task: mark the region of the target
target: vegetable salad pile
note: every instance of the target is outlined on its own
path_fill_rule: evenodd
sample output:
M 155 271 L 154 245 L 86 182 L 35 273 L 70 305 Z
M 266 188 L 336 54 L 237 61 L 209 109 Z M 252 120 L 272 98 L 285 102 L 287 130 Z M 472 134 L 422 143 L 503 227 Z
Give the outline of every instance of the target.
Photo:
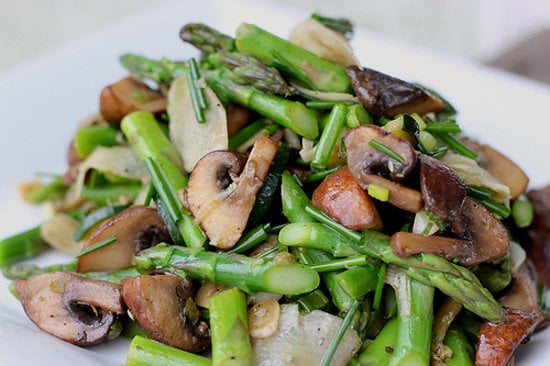
M 0 241 L 0 264 L 28 318 L 45 332 L 79 346 L 92 346 L 122 336 L 132 339 L 125 365 L 291 365 L 507 365 L 522 342 L 546 325 L 545 289 L 550 283 L 544 246 L 550 239 L 550 224 L 544 221 L 550 209 L 550 189 L 528 190 L 528 178 L 518 165 L 485 143 L 466 138 L 456 120 L 457 110 L 437 92 L 360 64 L 348 43 L 354 32 L 349 21 L 313 15 L 295 27 L 287 41 L 253 24 L 241 24 L 232 37 L 201 23 L 183 25 L 179 37 L 201 51 L 188 60 L 156 59 L 129 53 L 119 59 L 130 75 L 102 89 L 98 114 L 80 124 L 70 145 L 66 173 L 20 185 L 25 201 L 50 207 L 52 215 L 39 226 Z M 53 246 L 75 258 L 46 268 L 20 262 Z

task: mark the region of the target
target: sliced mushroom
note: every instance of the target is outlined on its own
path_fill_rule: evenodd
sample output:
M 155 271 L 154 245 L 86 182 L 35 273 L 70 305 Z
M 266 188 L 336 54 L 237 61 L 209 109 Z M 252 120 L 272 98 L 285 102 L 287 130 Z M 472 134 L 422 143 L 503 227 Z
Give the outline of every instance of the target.
M 384 176 L 388 176 L 395 181 L 400 181 L 414 170 L 416 163 L 416 154 L 412 145 L 406 140 L 397 136 L 387 132 L 380 127 L 375 125 L 361 125 L 350 130 L 344 139 L 347 155 L 347 162 L 354 177 L 360 181 L 362 176 L 366 174 L 378 174 Z M 391 156 L 377 148 L 372 146 L 373 143 L 377 143 L 398 155 L 401 159 L 397 159 Z
M 134 111 L 141 110 L 153 113 L 159 113 L 166 110 L 166 99 L 161 93 L 151 89 L 146 85 L 131 77 L 126 77 L 104 88 L 100 95 L 100 111 L 102 116 L 110 123 L 114 125 L 118 125 L 124 116 Z
M 357 66 L 349 66 L 346 70 L 352 82 L 353 89 L 361 102 L 370 113 L 377 116 L 382 116 L 392 118 L 399 114 L 410 114 L 415 113 L 422 115 L 431 112 L 438 112 L 444 109 L 443 103 L 423 89 L 417 86 L 407 82 L 368 68 L 361 68 Z
M 479 158 L 480 162 L 489 172 L 493 176 L 510 189 L 510 198 L 514 199 L 524 192 L 529 182 L 529 179 L 525 172 L 514 162 L 502 153 L 490 146 L 485 144 L 481 144 L 468 140 L 467 145 L 479 153 Z
M 25 312 L 32 322 L 45 332 L 71 343 L 82 346 L 94 345 L 107 340 L 110 336 L 112 326 L 116 319 L 116 315 L 124 313 L 124 309 L 120 291 L 120 286 L 109 282 L 84 278 L 77 275 L 65 272 L 50 272 L 27 278 L 15 280 L 15 290 L 23 306 Z
M 394 206 L 409 212 L 415 213 L 420 211 L 424 205 L 421 193 L 418 191 L 374 174 L 364 174 L 359 177 L 354 176 L 359 185 L 367 191 L 369 184 L 372 184 L 386 188 L 389 192 L 388 202 Z
M 463 201 L 467 194 L 466 187 L 460 178 L 454 170 L 446 164 L 436 159 L 426 155 L 420 155 L 419 159 L 420 163 L 420 185 L 423 199 L 426 209 L 431 212 L 440 220 L 451 223 L 451 231 L 456 234 L 461 234 L 464 230 L 464 224 L 461 213 Z
M 503 296 L 499 298 L 499 303 L 503 306 L 510 308 L 517 309 L 529 312 L 535 312 L 540 313 L 536 276 L 530 262 L 525 260 L 517 269 L 512 272 L 512 283 Z
M 231 103 L 226 107 L 227 119 L 227 133 L 229 137 L 230 137 L 237 133 L 250 119 L 252 115 L 252 111 L 245 107 L 235 103 Z
M 402 257 L 422 253 L 434 253 L 452 261 L 458 260 L 462 266 L 474 266 L 491 259 L 499 259 L 507 255 L 510 243 L 506 229 L 502 223 L 487 209 L 471 197 L 465 197 L 461 213 L 465 226 L 465 230 L 461 238 L 455 238 L 439 236 L 425 236 L 420 234 L 401 232 L 394 233 L 391 238 L 391 246 L 395 253 Z
M 188 185 L 185 196 L 187 204 L 196 221 L 204 231 L 210 240 L 210 244 L 221 249 L 228 249 L 234 246 L 243 233 L 255 202 L 256 196 L 262 185 L 278 149 L 278 144 L 268 138 L 258 138 L 243 168 L 242 157 L 235 152 L 222 150 L 211 152 L 199 160 L 190 175 Z
M 166 344 L 191 352 L 199 352 L 205 349 L 210 343 L 210 332 L 207 324 L 199 319 L 199 313 L 192 299 L 193 290 L 191 281 L 174 275 L 143 275 L 125 279 L 122 282 L 122 295 L 132 316 L 139 326 L 152 338 Z
M 527 197 L 532 204 L 534 209 L 534 220 L 532 224 L 528 229 L 528 233 L 530 241 L 527 253 L 528 257 L 532 260 L 540 281 L 550 287 L 550 185 L 541 189 L 531 190 L 527 193 Z
M 113 270 L 125 268 L 132 266 L 132 258 L 138 252 L 161 242 L 170 240 L 169 234 L 161 217 L 155 209 L 143 206 L 132 206 L 117 214 L 100 225 L 90 236 L 82 250 L 88 250 L 112 237 L 117 240 L 106 246 L 83 255 L 78 258 L 77 267 L 78 272 Z
M 516 349 L 521 343 L 525 339 L 533 332 L 537 325 L 543 319 L 540 314 L 515 309 L 503 308 L 506 314 L 506 320 L 500 323 L 496 323 L 485 321 L 482 325 L 479 334 L 476 354 L 475 365 L 506 365 L 513 355 Z
M 338 222 L 347 227 L 354 230 L 367 229 L 382 230 L 382 224 L 381 218 L 374 204 L 368 195 L 358 184 L 347 167 L 343 167 L 326 177 L 313 192 L 312 197 L 312 205 L 319 209 Z

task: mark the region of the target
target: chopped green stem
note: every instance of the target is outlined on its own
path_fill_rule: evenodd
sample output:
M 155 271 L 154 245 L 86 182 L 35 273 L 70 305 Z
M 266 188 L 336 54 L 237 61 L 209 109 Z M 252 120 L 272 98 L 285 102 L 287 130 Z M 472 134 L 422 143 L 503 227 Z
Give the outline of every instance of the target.
M 182 219 L 182 212 L 181 205 L 177 191 L 171 188 L 169 179 L 161 169 L 159 164 L 151 157 L 146 157 L 143 161 L 151 178 L 152 183 L 156 191 L 163 203 L 165 203 L 165 208 L 173 222 L 177 222 Z
M 385 280 L 387 268 L 388 265 L 386 263 L 382 263 L 380 266 L 377 281 L 377 283 L 373 299 L 372 306 L 373 310 L 377 310 L 381 307 L 380 306 L 382 299 L 383 291 L 385 283 Z
M 339 169 L 344 165 L 338 165 L 331 168 L 320 171 L 315 172 L 309 175 L 305 178 L 306 183 L 310 183 L 322 180 L 323 179 L 327 176 Z
M 334 355 L 340 344 L 345 334 L 348 330 L 361 305 L 361 301 L 355 300 L 344 318 L 342 323 L 338 331 L 329 346 L 323 357 L 321 364 L 322 366 L 326 366 L 330 365 Z
M 249 250 L 259 244 L 265 241 L 268 237 L 268 232 L 270 228 L 270 224 L 261 224 L 256 226 L 244 234 L 241 238 L 232 249 L 226 251 L 227 254 L 238 253 L 243 253 Z
M 67 191 L 67 186 L 63 184 L 61 176 L 54 176 L 50 182 L 44 183 L 33 187 L 25 198 L 25 200 L 33 204 L 39 204 L 44 202 L 55 197 L 60 197 Z
M 466 187 L 468 195 L 478 200 L 481 200 L 490 199 L 491 195 L 492 195 L 492 191 L 490 188 L 481 186 L 477 186 L 467 185 Z
M 180 230 L 176 221 L 172 217 L 169 210 L 166 205 L 164 200 L 158 195 L 154 189 L 154 185 L 150 185 L 153 187 L 153 194 L 152 198 L 155 204 L 157 211 L 163 220 L 165 224 L 173 244 L 180 245 L 185 245 L 185 241 Z
M 444 344 L 449 347 L 452 351 L 452 356 L 444 361 L 447 366 L 473 366 L 474 364 L 473 360 L 474 350 L 472 346 L 468 341 L 463 331 L 453 325 L 447 332 L 445 337 Z
M 430 132 L 446 133 L 457 134 L 461 132 L 462 132 L 460 127 L 458 124 L 451 122 L 443 122 L 439 123 L 435 122 L 428 122 L 425 127 L 424 130 Z
M 133 54 L 125 54 L 120 57 L 120 62 L 131 74 L 143 80 L 147 79 L 159 83 L 167 83 L 172 81 L 176 77 L 186 72 L 188 68 L 186 63 L 173 62 L 167 59 L 155 60 L 150 59 L 141 55 Z
M 252 348 L 249 337 L 246 297 L 243 292 L 234 287 L 228 290 L 223 291 L 213 296 L 210 300 L 209 304 L 212 347 L 212 365 L 235 365 L 244 366 L 253 364 L 253 359 Z
M 360 299 L 368 293 L 376 290 L 378 282 L 379 272 L 379 266 L 376 266 L 372 263 L 367 261 L 364 265 L 360 265 L 346 270 L 340 273 L 336 277 L 337 282 L 353 299 Z
M 3 275 L 7 278 L 11 280 L 15 280 L 19 278 L 25 278 L 34 276 L 40 274 L 49 272 L 60 271 L 75 271 L 76 267 L 76 261 L 66 264 L 56 264 L 45 267 L 40 267 L 34 264 L 14 264 L 6 266 L 2 268 Z
M 137 181 L 131 181 L 123 183 L 116 183 L 97 185 L 82 185 L 81 195 L 100 206 L 107 205 L 111 205 L 114 203 L 122 201 L 125 202 L 134 198 L 138 195 L 141 190 L 142 186 L 141 182 Z
M 188 85 L 192 103 L 196 118 L 199 123 L 205 123 L 206 121 L 204 114 L 204 109 L 208 108 L 206 97 L 203 88 L 199 85 L 200 75 L 198 66 L 194 58 L 190 58 L 188 64 L 189 64 L 189 68 L 187 72 L 187 77 Z
M 338 270 L 347 269 L 353 266 L 362 266 L 368 263 L 366 256 L 352 256 L 350 257 L 335 259 L 324 262 L 317 263 L 309 265 L 308 267 L 315 270 L 320 273 Z
M 74 138 L 74 147 L 79 158 L 84 159 L 98 146 L 113 146 L 118 144 L 117 138 L 118 132 L 116 129 L 109 125 L 94 125 L 90 126 L 80 127 L 77 131 Z
M 267 123 L 264 119 L 261 119 L 248 124 L 242 128 L 235 134 L 229 138 L 228 146 L 230 150 L 235 150 L 251 139 L 255 136 L 266 127 Z
M 491 199 L 483 199 L 478 201 L 482 204 L 490 211 L 495 215 L 501 219 L 505 219 L 509 217 L 511 213 L 511 209 L 505 205 L 497 202 Z
M 82 251 L 75 256 L 75 258 L 79 258 L 90 253 L 94 252 L 111 244 L 115 242 L 118 239 L 113 235 L 109 237 L 96 244 L 91 247 L 87 248 L 87 249 Z
M 454 151 L 459 154 L 472 159 L 477 159 L 478 156 L 477 153 L 467 147 L 448 133 L 440 133 L 436 132 L 435 134 L 447 145 Z
M 311 166 L 314 170 L 326 168 L 335 145 L 346 120 L 347 108 L 344 104 L 336 104 L 329 115 L 328 120 L 322 132 L 317 145 L 311 162 Z
M 519 228 L 525 228 L 530 226 L 534 218 L 534 209 L 532 204 L 525 198 L 521 197 L 517 199 L 512 203 L 512 211 L 511 213 L 515 223 Z
M 355 359 L 359 365 L 364 366 L 388 365 L 391 356 L 395 351 L 395 346 L 397 330 L 397 318 L 392 318 L 387 321 L 376 337 Z
M 372 139 L 371 139 L 368 144 L 378 150 L 392 158 L 397 161 L 401 163 L 405 162 L 404 161 L 403 157 L 402 157 L 397 153 L 390 148 L 376 140 Z
M 314 310 L 321 310 L 325 308 L 329 304 L 329 300 L 323 292 L 319 289 L 315 289 L 315 290 L 305 295 L 299 297 L 294 300 L 299 304 L 301 309 L 308 313 Z
M 0 243 L 0 268 L 19 261 L 31 258 L 37 254 L 47 249 L 48 247 L 41 238 L 40 235 L 41 226 L 36 226 L 32 228 L 19 233 L 1 240 Z
M 171 271 L 204 281 L 214 282 L 231 286 L 235 286 L 248 293 L 263 291 L 287 295 L 293 295 L 302 294 L 314 290 L 319 284 L 319 276 L 315 271 L 299 264 L 276 265 L 272 260 L 265 258 L 253 258 L 242 255 L 211 252 L 207 251 L 203 248 L 190 248 L 175 246 L 158 245 L 141 252 L 133 261 L 140 267 L 146 269 L 163 269 Z
M 213 363 L 209 358 L 166 345 L 142 336 L 138 335 L 133 338 L 129 348 L 125 366 L 209 366 Z

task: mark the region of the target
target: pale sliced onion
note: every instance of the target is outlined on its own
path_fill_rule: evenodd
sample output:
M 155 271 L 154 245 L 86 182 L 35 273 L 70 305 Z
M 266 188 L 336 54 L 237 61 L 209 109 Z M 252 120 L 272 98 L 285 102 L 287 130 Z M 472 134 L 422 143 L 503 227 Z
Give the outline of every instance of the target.
M 75 241 L 73 234 L 79 225 L 78 221 L 67 214 L 63 213 L 58 213 L 47 220 L 41 225 L 40 234 L 41 238 L 50 246 L 62 252 L 72 256 L 76 255 L 81 251 L 82 247 L 81 243 Z
M 186 75 L 182 75 L 173 81 L 168 93 L 168 102 L 167 111 L 170 118 L 169 129 L 170 139 L 180 154 L 183 162 L 183 166 L 186 171 L 190 172 L 200 158 L 209 152 L 216 150 L 224 150 L 228 148 L 227 118 L 225 110 L 215 93 L 208 86 L 203 86 L 208 105 L 208 108 L 204 110 L 205 123 L 199 123 L 196 117 Z

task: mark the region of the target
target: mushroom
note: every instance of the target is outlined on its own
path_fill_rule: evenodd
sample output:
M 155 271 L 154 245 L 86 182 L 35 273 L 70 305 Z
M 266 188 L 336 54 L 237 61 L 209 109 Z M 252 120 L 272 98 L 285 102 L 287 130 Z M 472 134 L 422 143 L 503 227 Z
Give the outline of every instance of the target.
M 393 234 L 390 241 L 393 251 L 401 257 L 422 253 L 434 253 L 452 261 L 458 260 L 462 266 L 474 266 L 488 260 L 499 259 L 508 254 L 509 244 L 509 238 L 505 227 L 491 212 L 473 198 L 466 196 L 463 202 L 461 213 L 464 221 L 465 229 L 460 238 L 439 236 L 427 236 L 419 234 L 404 232 L 397 232 Z
M 351 80 L 355 93 L 368 112 L 374 115 L 392 118 L 399 114 L 411 114 L 415 113 L 422 115 L 431 112 L 438 112 L 444 109 L 443 103 L 423 89 L 415 85 L 368 68 L 361 68 L 357 66 L 350 66 L 346 68 L 347 73 Z
M 314 191 L 312 195 L 312 205 L 319 209 L 338 222 L 347 227 L 354 230 L 368 229 L 381 230 L 382 226 L 381 218 L 374 204 L 366 192 L 361 188 L 352 175 L 348 167 L 344 167 L 339 169 L 325 178 Z
M 17 279 L 15 283 L 15 290 L 28 317 L 34 323 L 43 331 L 61 339 L 80 346 L 88 346 L 100 343 L 110 338 L 111 334 L 111 328 L 116 319 L 116 315 L 124 313 L 124 309 L 120 291 L 120 286 L 106 281 L 85 278 L 66 272 L 57 271 L 37 275 L 33 277 Z
M 446 164 L 438 160 L 427 155 L 419 155 L 420 169 L 420 185 L 425 208 L 436 216 L 440 220 L 451 223 L 451 231 L 456 234 L 461 234 L 464 230 L 464 224 L 461 213 L 463 201 L 467 194 L 466 186 L 455 171 Z
M 244 127 L 249 120 L 252 115 L 252 111 L 245 107 L 235 103 L 231 103 L 226 107 L 227 121 L 227 131 L 229 138 L 235 134 Z
M 480 328 L 476 353 L 475 365 L 507 365 L 507 363 L 512 357 L 517 347 L 534 331 L 536 327 L 542 320 L 540 313 L 528 312 L 521 310 L 507 308 L 503 308 L 506 315 L 506 320 L 500 323 L 496 323 L 485 321 Z
M 107 86 L 101 91 L 100 98 L 100 113 L 111 125 L 118 125 L 124 116 L 134 111 L 141 110 L 153 113 L 159 113 L 166 110 L 166 99 L 161 93 L 151 89 L 146 85 L 131 77 L 127 77 Z
M 499 181 L 510 189 L 510 198 L 514 199 L 524 192 L 529 182 L 529 179 L 525 172 L 515 163 L 503 154 L 489 145 L 477 143 L 472 141 L 467 141 L 467 145 L 476 151 L 479 155 L 479 161 L 493 177 L 497 178 Z
M 80 256 L 77 261 L 77 272 L 115 270 L 132 266 L 132 258 L 138 252 L 161 242 L 168 241 L 170 237 L 163 221 L 156 209 L 143 206 L 133 206 L 126 209 L 104 222 L 92 233 L 82 249 L 82 253 L 111 238 L 116 238 L 114 242 L 103 247 Z
M 395 181 L 400 181 L 414 170 L 416 163 L 416 154 L 412 145 L 406 140 L 384 130 L 380 127 L 375 125 L 361 125 L 350 130 L 347 134 L 344 140 L 347 154 L 347 161 L 353 174 L 356 178 L 366 174 L 377 174 L 388 177 Z M 399 156 L 392 157 L 380 149 L 387 149 Z M 374 147 L 376 143 L 380 148 Z
M 533 263 L 540 281 L 550 287 L 550 185 L 543 188 L 531 190 L 527 193 L 527 197 L 532 204 L 534 209 L 534 219 L 532 224 L 528 229 L 528 235 L 530 240 L 527 255 Z
M 278 149 L 278 144 L 268 138 L 258 138 L 244 166 L 242 157 L 234 152 L 226 150 L 218 150 L 207 154 L 198 161 L 190 175 L 185 197 L 188 206 L 196 221 L 208 236 L 211 245 L 223 249 L 228 249 L 234 246 L 242 234 L 247 224 L 249 216 L 255 203 L 256 196 L 263 183 Z
M 199 352 L 205 349 L 210 343 L 210 332 L 207 324 L 199 319 L 199 313 L 193 300 L 193 286 L 191 280 L 172 275 L 142 275 L 131 278 L 127 278 L 122 281 L 122 295 L 132 317 L 148 336 L 163 343 L 191 352 Z
M 512 273 L 512 281 L 510 286 L 503 295 L 499 299 L 499 303 L 503 306 L 510 308 L 517 309 L 529 312 L 533 312 L 540 313 L 537 285 L 535 274 L 530 262 L 526 260 L 517 268 Z

